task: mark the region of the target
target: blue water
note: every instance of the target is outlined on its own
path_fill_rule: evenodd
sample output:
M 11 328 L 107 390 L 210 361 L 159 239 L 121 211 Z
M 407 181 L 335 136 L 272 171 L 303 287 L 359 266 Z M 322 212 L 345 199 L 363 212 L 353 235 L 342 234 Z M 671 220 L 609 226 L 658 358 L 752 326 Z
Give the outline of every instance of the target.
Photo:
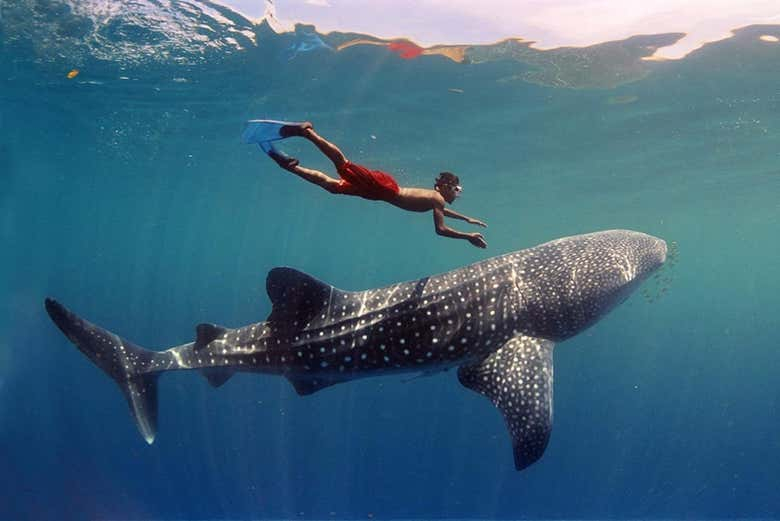
M 203 32 L 213 45 L 200 48 L 181 32 L 154 31 L 143 23 L 147 14 L 100 23 L 58 1 L 3 5 L 0 23 L 0 240 L 0 333 L 0 519 L 405 518 L 780 518 L 780 356 L 777 349 L 780 167 L 780 46 L 758 40 L 758 34 L 780 35 L 780 26 L 756 27 L 670 63 L 631 62 L 625 81 L 609 82 L 574 64 L 565 85 L 531 73 L 541 66 L 508 55 L 459 63 L 437 55 L 407 61 L 380 45 L 296 52 L 295 35 L 279 35 L 226 12 L 255 39 L 238 35 L 233 46 L 223 28 Z M 387 377 L 357 381 L 302 398 L 280 377 L 240 374 L 216 391 L 196 373 L 171 373 L 160 380 L 159 432 L 151 447 L 139 436 L 118 389 L 66 340 L 45 315 L 42 299 L 52 295 L 78 313 L 149 349 L 190 342 L 200 321 L 236 326 L 264 319 L 270 310 L 264 276 L 273 266 L 290 265 L 344 289 L 363 289 L 418 278 L 567 235 L 612 228 L 638 229 L 679 245 L 674 265 L 595 327 L 557 347 L 555 354 L 555 424 L 545 457 L 524 472 L 515 472 L 504 422 L 487 400 L 461 387 L 452 371 L 425 378 Z M 277 168 L 257 147 L 240 144 L 242 122 L 251 118 L 309 119 L 355 161 L 392 172 L 403 185 L 429 186 L 441 169 L 458 173 L 465 191 L 453 208 L 487 222 L 487 251 L 435 235 L 430 215 L 405 213 L 385 204 L 329 194 Z M 327 170 L 328 164 L 308 143 L 288 139 L 283 147 L 309 165 Z

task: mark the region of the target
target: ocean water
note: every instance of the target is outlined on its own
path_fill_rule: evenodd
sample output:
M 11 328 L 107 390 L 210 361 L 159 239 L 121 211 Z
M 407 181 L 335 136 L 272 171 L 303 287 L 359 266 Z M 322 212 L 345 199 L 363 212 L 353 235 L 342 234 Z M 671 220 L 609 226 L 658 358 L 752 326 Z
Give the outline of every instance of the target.
M 780 517 L 780 358 L 777 339 L 780 254 L 780 46 L 759 36 L 780 36 L 780 26 L 749 27 L 675 62 L 642 61 L 649 48 L 670 36 L 646 37 L 583 50 L 536 52 L 506 44 L 467 49 L 462 60 L 439 54 L 403 57 L 384 42 L 338 47 L 363 36 L 337 33 L 322 36 L 309 26 L 282 35 L 208 2 L 188 4 L 102 3 L 19 0 L 0 4 L 0 239 L 0 408 L 0 519 L 218 519 L 231 518 L 362 519 L 415 518 L 719 519 Z M 51 295 L 83 316 L 147 348 L 161 349 L 193 340 L 196 323 L 211 322 L 233 327 L 264 319 L 270 311 L 264 276 L 274 266 L 289 265 L 346 290 L 366 289 L 434 274 L 556 238 L 610 228 L 629 228 L 658 236 L 677 246 L 673 265 L 594 327 L 555 350 L 555 422 L 545 457 L 525 471 L 515 472 L 503 419 L 487 400 L 461 387 L 453 371 L 422 378 L 390 376 L 355 381 L 302 398 L 280 377 L 240 374 L 217 390 L 195 373 L 173 373 L 160 380 L 158 437 L 150 447 L 140 438 L 118 389 L 65 339 L 45 315 L 43 299 Z M 430 186 L 439 170 L 456 171 L 465 190 L 453 209 L 486 221 L 487 251 L 435 235 L 430 215 L 405 213 L 385 204 L 329 194 L 277 168 L 258 148 L 239 141 L 245 119 L 311 119 L 321 134 L 338 143 L 352 160 L 392 172 L 403 185 Z M 328 170 L 328 162 L 303 140 L 287 140 L 282 147 L 308 165 Z

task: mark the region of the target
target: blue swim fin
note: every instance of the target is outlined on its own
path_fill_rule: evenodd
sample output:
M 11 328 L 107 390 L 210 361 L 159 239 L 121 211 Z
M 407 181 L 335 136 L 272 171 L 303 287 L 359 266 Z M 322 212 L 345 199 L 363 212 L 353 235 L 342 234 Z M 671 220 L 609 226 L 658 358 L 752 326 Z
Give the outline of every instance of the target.
M 242 141 L 247 144 L 273 141 L 283 139 L 280 133 L 280 129 L 286 125 L 294 125 L 297 123 L 271 120 L 251 120 L 246 122 L 246 126 L 242 134 Z
M 302 122 L 294 122 L 271 120 L 248 120 L 242 135 L 242 142 L 249 144 L 257 143 L 264 152 L 270 155 L 271 152 L 284 156 L 286 155 L 274 147 L 271 142 L 285 139 L 280 132 L 282 127 L 289 125 L 300 125 Z
M 260 147 L 266 154 L 270 156 L 275 155 L 279 156 L 285 159 L 290 159 L 290 156 L 273 146 L 273 143 L 270 141 L 264 141 L 257 143 Z

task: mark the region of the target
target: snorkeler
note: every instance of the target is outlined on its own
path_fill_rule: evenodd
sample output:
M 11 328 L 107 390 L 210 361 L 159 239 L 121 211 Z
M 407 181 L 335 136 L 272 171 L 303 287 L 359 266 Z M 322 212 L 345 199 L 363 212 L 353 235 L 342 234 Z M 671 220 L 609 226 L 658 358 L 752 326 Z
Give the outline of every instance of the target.
M 407 211 L 420 212 L 432 211 L 436 233 L 442 236 L 467 240 L 476 247 L 486 248 L 487 244 L 481 233 L 465 233 L 452 229 L 445 224 L 444 216 L 463 220 L 471 224 L 486 227 L 484 222 L 460 214 L 446 207 L 446 204 L 452 204 L 462 190 L 457 176 L 449 172 L 441 172 L 435 181 L 434 189 L 400 187 L 391 175 L 350 162 L 338 147 L 317 134 L 310 122 L 282 126 L 278 133 L 284 138 L 295 136 L 303 137 L 311 142 L 334 163 L 340 179 L 333 178 L 320 171 L 301 166 L 298 160 L 271 148 L 267 153 L 282 168 L 332 193 L 358 196 L 371 200 L 382 200 Z

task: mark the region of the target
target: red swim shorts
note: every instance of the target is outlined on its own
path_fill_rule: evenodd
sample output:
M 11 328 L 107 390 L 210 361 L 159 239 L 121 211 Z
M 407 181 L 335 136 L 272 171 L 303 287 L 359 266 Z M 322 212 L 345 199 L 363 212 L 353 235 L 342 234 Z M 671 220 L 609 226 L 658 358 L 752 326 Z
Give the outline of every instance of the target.
M 338 174 L 342 177 L 336 192 L 342 194 L 359 196 L 371 200 L 382 200 L 387 201 L 395 197 L 400 191 L 398 184 L 392 176 L 384 172 L 376 170 L 370 170 L 363 166 L 347 161 L 343 166 L 338 169 Z

